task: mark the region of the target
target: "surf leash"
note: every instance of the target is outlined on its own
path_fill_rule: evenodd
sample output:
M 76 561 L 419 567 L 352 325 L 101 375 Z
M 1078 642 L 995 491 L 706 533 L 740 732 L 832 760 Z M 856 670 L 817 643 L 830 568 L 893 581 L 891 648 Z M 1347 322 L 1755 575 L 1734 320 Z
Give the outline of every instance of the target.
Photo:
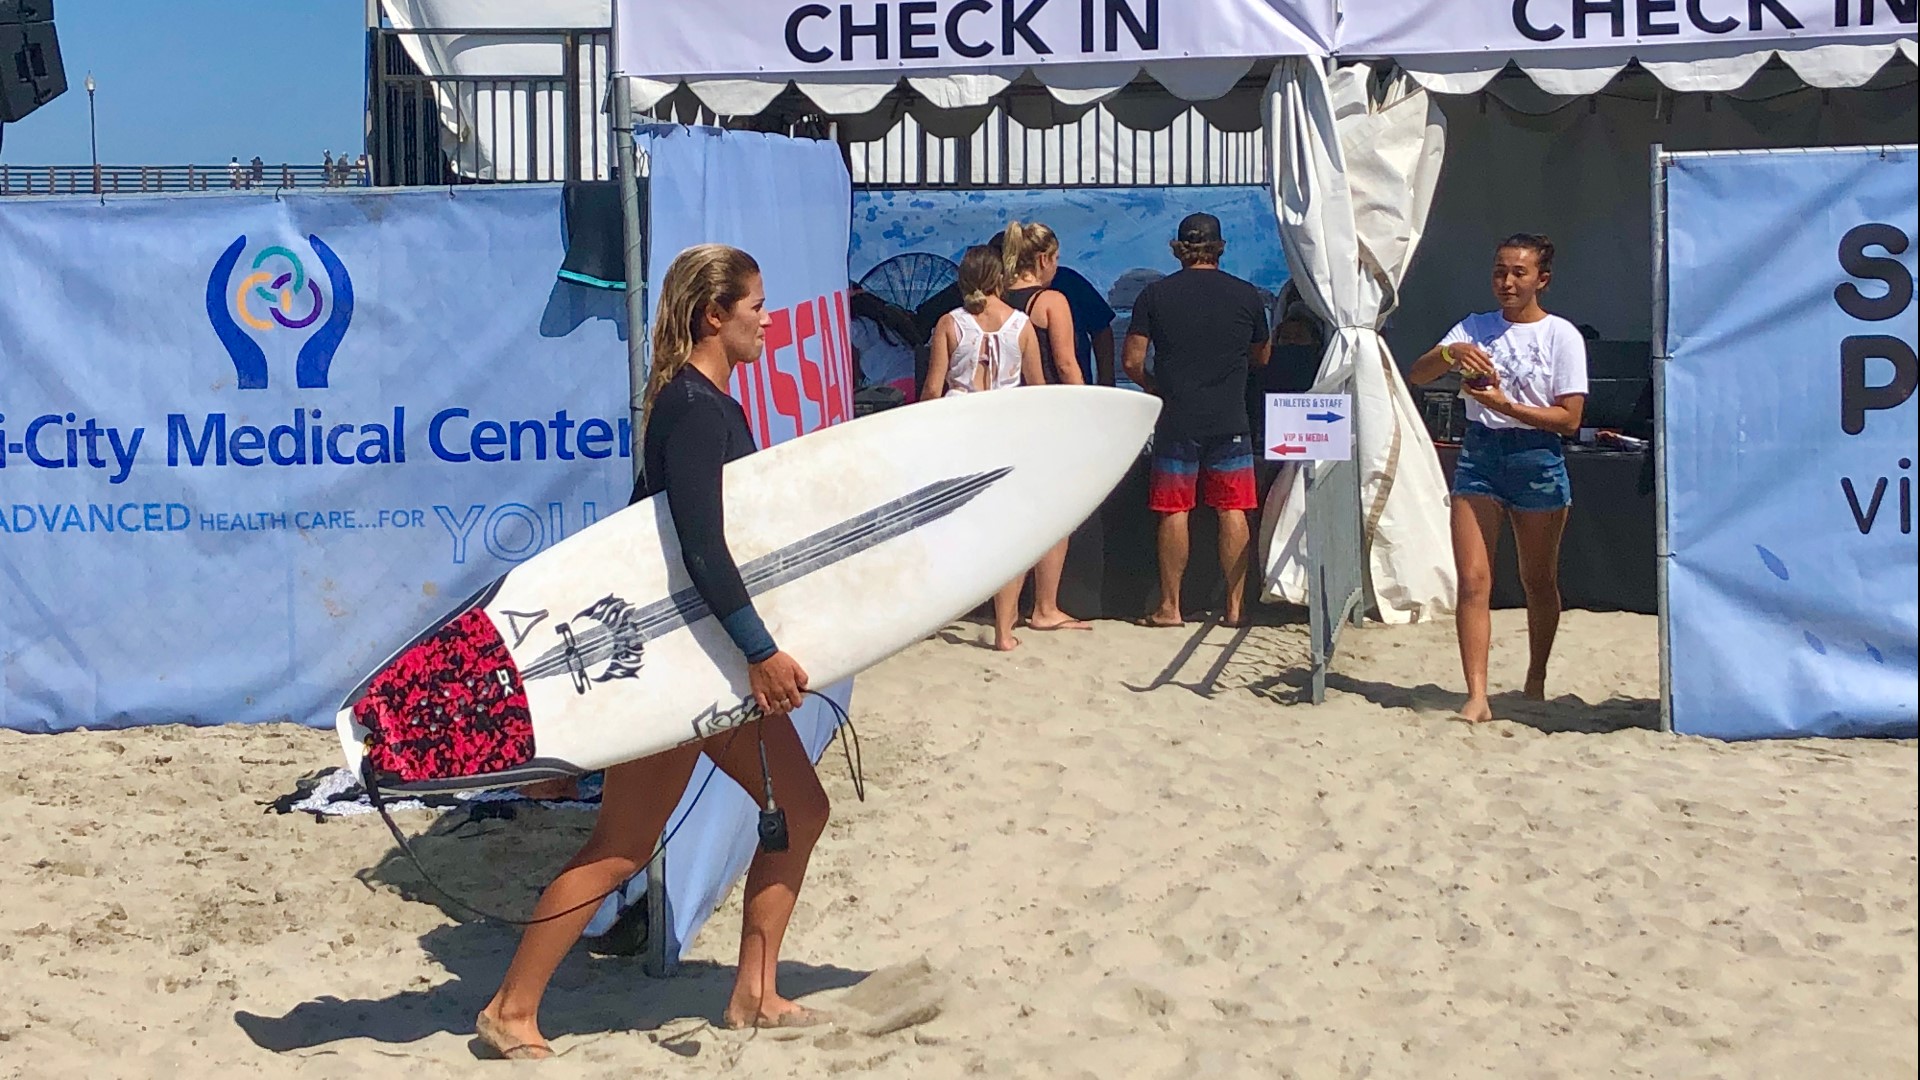
M 408 838 L 394 819 L 373 773 L 372 762 L 363 759 L 360 780 L 373 807 L 389 830 L 397 845 L 427 885 L 457 908 L 484 921 L 525 928 L 557 920 L 602 903 L 605 899 L 624 888 L 630 878 L 592 898 L 559 912 L 539 918 L 523 920 L 488 911 L 461 899 L 438 881 L 427 869 Z M 825 694 L 809 690 L 802 693 L 822 699 L 837 716 L 836 738 L 842 726 L 853 735 L 854 748 L 842 740 L 858 800 L 865 802 L 864 780 L 856 764 L 858 736 L 845 709 Z M 664 852 L 668 845 L 690 818 L 719 768 L 710 762 L 709 770 L 686 809 L 667 831 L 643 865 L 649 865 Z M 742 727 L 735 727 L 721 753 L 729 752 Z

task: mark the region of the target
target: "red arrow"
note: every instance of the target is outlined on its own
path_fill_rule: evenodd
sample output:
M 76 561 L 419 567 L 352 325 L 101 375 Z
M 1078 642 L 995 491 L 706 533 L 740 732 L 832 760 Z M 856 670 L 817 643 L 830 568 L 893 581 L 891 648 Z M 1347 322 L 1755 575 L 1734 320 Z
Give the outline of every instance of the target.
M 1285 444 L 1271 447 L 1271 453 L 1279 455 L 1304 454 L 1306 451 L 1306 447 L 1297 445 Z

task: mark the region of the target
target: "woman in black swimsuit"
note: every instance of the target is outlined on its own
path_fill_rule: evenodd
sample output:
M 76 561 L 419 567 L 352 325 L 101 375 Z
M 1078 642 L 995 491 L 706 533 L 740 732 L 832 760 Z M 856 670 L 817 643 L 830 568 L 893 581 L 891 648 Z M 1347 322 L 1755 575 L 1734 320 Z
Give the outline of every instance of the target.
M 1056 234 L 1045 224 L 1011 222 L 1002 235 L 1000 244 L 1011 287 L 1004 294 L 1005 303 L 1027 314 L 1039 340 L 1043 371 L 1049 384 L 1084 385 L 1085 381 L 1075 351 L 1075 332 L 1072 312 L 1065 295 L 1050 286 L 1059 268 L 1060 245 Z M 1031 630 L 1090 630 L 1090 625 L 1067 614 L 1059 605 L 1059 591 L 1070 541 L 1064 538 L 1034 566 L 1034 609 L 1026 624 Z
M 748 661 L 752 693 L 766 718 L 751 725 L 607 770 L 600 811 L 591 837 L 542 895 L 500 989 L 475 1022 L 479 1038 L 502 1056 L 524 1060 L 552 1056 L 536 1022 L 541 997 L 556 968 L 594 915 L 597 902 L 645 867 L 702 751 L 746 792 L 758 794 L 762 781 L 760 747 L 788 818 L 789 846 L 782 852 L 757 851 L 748 872 L 737 978 L 723 1017 L 731 1027 L 790 1027 L 818 1023 L 823 1018 L 778 995 L 775 984 L 778 954 L 814 844 L 826 827 L 828 800 L 787 714 L 801 704 L 808 676 L 796 661 L 778 648 L 755 611 L 724 538 L 722 466 L 756 449 L 742 408 L 724 392 L 734 368 L 760 358 L 768 319 L 759 267 L 745 252 L 717 244 L 682 251 L 665 274 L 653 338 L 653 369 L 642 408 L 644 478 L 634 498 L 666 493 L 691 582 Z

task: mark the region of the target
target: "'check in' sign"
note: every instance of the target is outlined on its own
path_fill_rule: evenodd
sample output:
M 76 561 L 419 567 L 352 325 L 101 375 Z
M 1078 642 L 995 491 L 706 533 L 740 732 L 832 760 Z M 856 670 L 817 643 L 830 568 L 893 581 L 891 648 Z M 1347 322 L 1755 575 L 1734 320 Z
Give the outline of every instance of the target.
M 1267 394 L 1266 399 L 1266 459 L 1280 461 L 1347 460 L 1352 456 L 1351 395 Z

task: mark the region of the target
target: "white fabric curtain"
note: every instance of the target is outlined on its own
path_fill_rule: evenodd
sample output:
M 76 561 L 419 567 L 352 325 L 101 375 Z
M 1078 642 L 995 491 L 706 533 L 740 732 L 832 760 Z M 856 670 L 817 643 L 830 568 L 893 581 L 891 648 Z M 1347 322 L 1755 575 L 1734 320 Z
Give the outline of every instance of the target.
M 1292 277 L 1306 302 L 1333 328 L 1319 375 L 1323 386 L 1352 371 L 1355 387 L 1356 458 L 1360 472 L 1363 545 L 1372 600 L 1382 622 L 1403 624 L 1451 612 L 1455 598 L 1446 482 L 1423 421 L 1379 330 L 1396 303 L 1398 290 L 1425 227 L 1444 153 L 1444 121 L 1437 105 L 1416 82 L 1398 74 L 1376 86 L 1373 70 L 1360 64 L 1326 74 L 1316 60 L 1289 60 L 1276 67 L 1266 94 L 1275 198 L 1282 240 Z M 1281 472 L 1267 505 L 1282 507 L 1264 521 L 1265 600 L 1306 603 L 1308 574 L 1303 559 L 1306 476 L 1297 465 Z

